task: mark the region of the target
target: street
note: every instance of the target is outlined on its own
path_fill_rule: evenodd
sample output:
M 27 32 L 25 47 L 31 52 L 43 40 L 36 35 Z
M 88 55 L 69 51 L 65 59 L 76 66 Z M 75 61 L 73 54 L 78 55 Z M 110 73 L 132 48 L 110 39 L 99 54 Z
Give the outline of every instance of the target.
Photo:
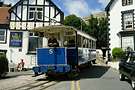
M 51 80 L 45 77 L 45 75 L 37 76 L 38 77 L 33 77 L 32 78 L 33 74 L 32 72 L 28 72 L 25 74 L 20 75 L 16 76 L 12 74 L 11 76 L 15 76 L 14 77 L 10 77 L 10 74 L 8 77 L 0 80 L 0 90 L 132 90 L 131 86 L 130 85 L 127 81 L 120 81 L 119 79 L 119 75 L 118 71 L 112 68 L 106 66 L 100 65 L 94 65 L 93 67 L 82 70 L 77 78 L 73 80 L 69 80 L 62 77 L 58 77 L 62 79 L 51 79 Z

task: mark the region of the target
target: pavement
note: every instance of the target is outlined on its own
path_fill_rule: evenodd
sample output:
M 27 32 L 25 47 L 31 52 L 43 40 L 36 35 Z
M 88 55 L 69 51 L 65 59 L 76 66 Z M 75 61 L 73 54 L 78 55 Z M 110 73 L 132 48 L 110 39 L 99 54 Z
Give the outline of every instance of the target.
M 117 70 L 119 69 L 119 61 L 114 61 L 116 62 L 108 62 L 108 64 L 107 65 Z
M 21 76 L 30 75 L 34 75 L 33 71 L 31 70 L 29 70 L 27 71 L 14 72 L 8 72 L 6 76 L 7 77 L 12 77 Z
M 106 60 L 104 60 L 100 57 L 97 57 L 97 63 L 98 63 L 102 65 L 109 66 L 117 70 L 119 69 L 119 61 L 112 61 L 106 62 Z

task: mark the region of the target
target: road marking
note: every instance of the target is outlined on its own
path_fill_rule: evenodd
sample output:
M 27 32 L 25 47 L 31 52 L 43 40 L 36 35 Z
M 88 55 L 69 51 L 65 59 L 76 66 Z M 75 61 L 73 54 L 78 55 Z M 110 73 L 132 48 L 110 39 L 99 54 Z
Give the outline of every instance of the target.
M 71 90 L 80 90 L 80 81 L 79 80 L 77 81 L 71 81 Z
M 75 90 L 75 81 L 71 81 L 71 90 Z
M 77 90 L 80 90 L 80 81 L 76 81 L 76 84 Z

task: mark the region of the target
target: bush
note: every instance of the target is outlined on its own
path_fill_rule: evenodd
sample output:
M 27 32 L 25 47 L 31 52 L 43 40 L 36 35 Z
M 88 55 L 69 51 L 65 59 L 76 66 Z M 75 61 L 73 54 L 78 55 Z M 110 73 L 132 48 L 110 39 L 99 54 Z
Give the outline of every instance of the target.
M 2 77 L 7 71 L 8 73 L 8 61 L 5 54 L 0 54 L 0 77 Z
M 121 58 L 123 57 L 124 53 L 124 51 L 120 48 L 113 48 L 112 53 L 112 55 L 114 59 Z

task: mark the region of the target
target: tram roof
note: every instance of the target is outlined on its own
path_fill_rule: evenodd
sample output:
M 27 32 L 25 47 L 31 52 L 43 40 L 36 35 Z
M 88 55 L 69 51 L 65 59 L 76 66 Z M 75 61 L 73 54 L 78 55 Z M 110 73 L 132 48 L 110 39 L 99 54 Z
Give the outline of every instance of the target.
M 78 35 L 85 37 L 89 39 L 91 39 L 95 41 L 96 41 L 96 39 L 89 35 L 81 31 L 76 29 L 76 28 L 70 26 L 58 25 L 49 25 L 51 26 L 47 26 L 35 28 L 29 31 L 34 32 L 49 32 L 51 30 L 56 30 L 54 31 L 61 30 L 69 30 L 77 32 Z

